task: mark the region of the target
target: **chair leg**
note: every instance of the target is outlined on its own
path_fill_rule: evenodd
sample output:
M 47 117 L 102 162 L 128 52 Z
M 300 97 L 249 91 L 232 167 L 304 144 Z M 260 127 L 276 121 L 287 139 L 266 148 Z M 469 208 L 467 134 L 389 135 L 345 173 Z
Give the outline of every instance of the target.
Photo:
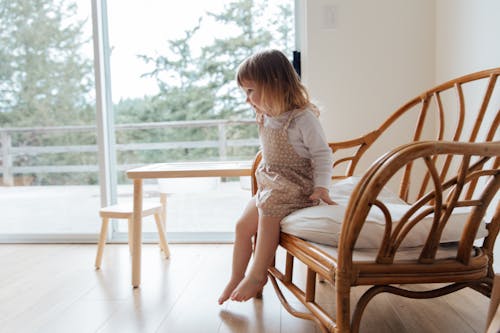
M 494 331 L 494 327 L 489 328 L 491 321 L 492 323 L 493 319 L 498 311 L 500 300 L 500 274 L 496 274 L 494 278 L 492 291 L 491 294 L 489 310 L 488 309 L 487 323 L 488 331 L 486 332 Z M 497 319 L 496 323 L 497 327 L 499 325 L 498 321 Z
M 170 258 L 170 253 L 168 245 L 166 240 L 165 231 L 163 227 L 162 219 L 161 219 L 160 215 L 156 213 L 154 216 L 160 240 L 160 246 L 163 251 L 166 258 Z
M 128 219 L 128 238 L 129 250 L 131 257 L 133 254 L 133 218 L 131 217 L 129 218 Z
M 95 267 L 96 269 L 100 269 L 102 261 L 103 250 L 106 242 L 107 237 L 107 233 L 109 221 L 109 218 L 103 218 L 102 220 L 101 231 L 100 235 L 99 240 L 96 258 L 95 263 Z

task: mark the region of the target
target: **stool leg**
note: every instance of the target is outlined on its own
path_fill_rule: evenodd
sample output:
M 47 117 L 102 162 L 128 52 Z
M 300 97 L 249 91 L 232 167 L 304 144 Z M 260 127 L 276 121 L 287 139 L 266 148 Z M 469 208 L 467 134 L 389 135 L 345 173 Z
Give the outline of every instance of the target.
M 154 216 L 157 227 L 160 240 L 160 246 L 164 252 L 166 258 L 169 258 L 170 254 L 169 248 L 166 239 L 165 234 L 165 230 L 163 229 L 163 225 L 162 220 L 159 214 L 155 212 Z
M 128 236 L 129 250 L 131 257 L 133 254 L 133 218 L 131 217 L 132 218 L 128 218 Z
M 109 222 L 109 218 L 103 218 L 102 221 L 101 231 L 99 239 L 98 247 L 97 252 L 95 263 L 95 267 L 96 269 L 100 269 L 101 264 L 102 260 L 103 251 L 105 243 L 106 243 L 108 226 Z
M 163 230 L 166 231 L 166 222 L 167 216 L 166 212 L 167 198 L 167 193 L 160 193 L 160 202 L 162 207 L 161 209 L 161 213 L 160 215 L 163 227 Z

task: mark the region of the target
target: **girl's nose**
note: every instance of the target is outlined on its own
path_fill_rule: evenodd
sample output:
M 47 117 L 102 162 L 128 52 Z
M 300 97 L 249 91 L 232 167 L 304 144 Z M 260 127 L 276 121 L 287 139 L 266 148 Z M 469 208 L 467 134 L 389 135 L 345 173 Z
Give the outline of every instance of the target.
M 248 96 L 246 98 L 246 103 L 250 103 L 250 100 Z

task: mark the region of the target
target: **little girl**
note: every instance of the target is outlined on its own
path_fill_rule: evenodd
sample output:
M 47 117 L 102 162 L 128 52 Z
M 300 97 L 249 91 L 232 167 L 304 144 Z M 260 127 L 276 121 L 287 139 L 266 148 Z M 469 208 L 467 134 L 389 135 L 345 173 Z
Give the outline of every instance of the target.
M 267 280 L 267 271 L 271 264 L 279 242 L 280 222 L 285 216 L 299 209 L 319 204 L 320 199 L 328 204 L 336 204 L 330 199 L 328 190 L 332 173 L 332 153 L 317 117 L 319 113 L 315 106 L 310 103 L 308 94 L 291 64 L 284 54 L 274 49 L 257 53 L 244 61 L 240 66 L 237 73 L 237 82 L 247 95 L 246 102 L 250 104 L 256 113 L 262 149 L 262 160 L 256 172 L 258 191 L 247 205 L 236 226 L 232 263 L 232 275 L 218 301 L 220 305 L 229 299 L 236 301 L 245 301 L 257 295 L 262 289 Z M 252 253 L 252 239 L 257 233 L 254 260 L 249 272 L 245 275 Z

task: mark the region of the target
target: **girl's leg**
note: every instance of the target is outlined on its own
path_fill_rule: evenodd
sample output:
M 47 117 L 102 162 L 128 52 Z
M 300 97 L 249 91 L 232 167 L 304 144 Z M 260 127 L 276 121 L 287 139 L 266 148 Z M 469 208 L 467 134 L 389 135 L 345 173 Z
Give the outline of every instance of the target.
M 258 228 L 258 232 L 256 245 L 253 264 L 249 272 L 234 290 L 231 294 L 231 299 L 237 301 L 245 301 L 257 295 L 267 281 L 267 271 L 273 260 L 279 242 L 280 226 L 281 218 L 266 216 L 259 217 Z
M 230 280 L 218 300 L 218 304 L 223 304 L 230 296 L 233 291 L 243 278 L 244 278 L 247 267 L 252 254 L 252 237 L 257 233 L 258 219 L 258 211 L 255 204 L 255 200 L 252 198 L 247 205 L 242 215 L 236 224 L 232 263 L 232 272 Z

